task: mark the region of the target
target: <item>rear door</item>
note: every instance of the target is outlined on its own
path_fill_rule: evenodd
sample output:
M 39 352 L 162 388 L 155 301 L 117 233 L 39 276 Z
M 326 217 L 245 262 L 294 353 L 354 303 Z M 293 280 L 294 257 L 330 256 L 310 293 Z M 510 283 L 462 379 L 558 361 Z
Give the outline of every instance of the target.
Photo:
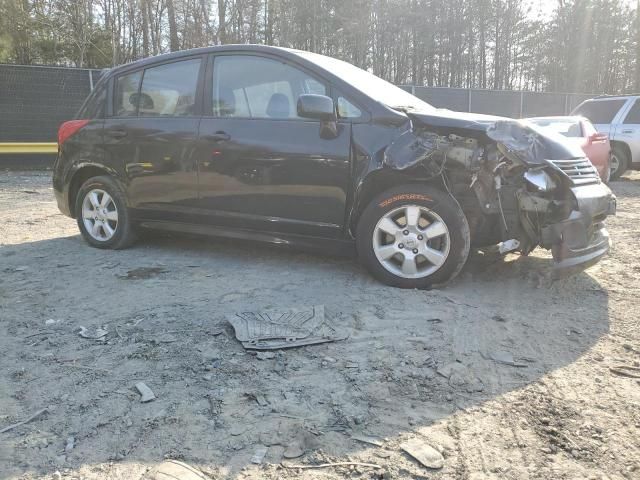
M 198 56 L 155 65 L 118 76 L 113 79 L 111 115 L 106 119 L 104 128 L 105 148 L 111 163 L 124 172 L 130 205 L 138 215 L 147 218 L 171 219 L 180 220 L 181 214 L 193 207 L 197 199 L 197 167 L 194 153 L 200 119 L 200 105 L 203 57 Z
M 215 56 L 207 74 L 208 80 L 209 110 L 201 122 L 198 154 L 200 205 L 207 213 L 208 221 L 214 224 L 237 228 L 338 238 L 342 233 L 350 174 L 350 122 L 338 123 L 338 133 L 334 138 L 321 138 L 320 121 L 302 118 L 297 115 L 297 98 L 304 93 L 330 95 L 329 85 L 306 70 L 273 57 L 239 54 Z
M 636 163 L 640 162 L 640 100 L 634 99 L 632 104 L 625 116 L 622 122 L 618 127 L 616 133 L 616 139 L 624 142 L 629 145 L 632 156 L 631 163 Z

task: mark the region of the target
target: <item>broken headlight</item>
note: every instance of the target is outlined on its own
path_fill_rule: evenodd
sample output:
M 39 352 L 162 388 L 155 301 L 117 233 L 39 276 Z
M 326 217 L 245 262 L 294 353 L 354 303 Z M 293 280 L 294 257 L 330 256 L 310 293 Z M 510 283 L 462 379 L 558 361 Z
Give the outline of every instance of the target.
M 524 178 L 530 188 L 531 188 L 535 191 L 542 192 L 547 192 L 551 191 L 556 188 L 556 184 L 549 174 L 548 174 L 543 170 L 529 170 L 524 173 Z

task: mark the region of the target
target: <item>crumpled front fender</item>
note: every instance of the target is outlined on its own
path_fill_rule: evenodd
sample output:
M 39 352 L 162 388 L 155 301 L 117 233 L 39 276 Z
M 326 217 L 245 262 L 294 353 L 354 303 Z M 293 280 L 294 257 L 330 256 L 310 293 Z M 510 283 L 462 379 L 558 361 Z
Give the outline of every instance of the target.
M 415 134 L 413 130 L 408 130 L 401 135 L 390 144 L 385 151 L 383 163 L 386 167 L 399 170 L 405 170 L 421 163 L 427 165 L 433 156 L 438 150 L 438 144 L 436 136 L 420 136 Z

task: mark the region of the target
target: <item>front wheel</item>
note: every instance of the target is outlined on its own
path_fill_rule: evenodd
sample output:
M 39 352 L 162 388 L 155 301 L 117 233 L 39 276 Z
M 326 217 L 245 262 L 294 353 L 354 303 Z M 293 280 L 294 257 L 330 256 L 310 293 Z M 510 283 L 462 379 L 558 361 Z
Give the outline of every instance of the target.
M 87 243 L 94 247 L 106 249 L 122 249 L 131 245 L 135 240 L 135 234 L 131 224 L 129 212 L 126 205 L 126 196 L 116 181 L 108 176 L 98 176 L 89 179 L 80 187 L 76 199 L 75 211 L 80 232 Z
M 365 209 L 359 220 L 356 233 L 356 243 L 359 257 L 372 275 L 382 282 L 399 288 L 425 288 L 444 283 L 454 278 L 465 264 L 470 248 L 470 233 L 466 218 L 458 203 L 451 195 L 434 188 L 411 185 L 407 185 L 388 190 L 374 199 Z

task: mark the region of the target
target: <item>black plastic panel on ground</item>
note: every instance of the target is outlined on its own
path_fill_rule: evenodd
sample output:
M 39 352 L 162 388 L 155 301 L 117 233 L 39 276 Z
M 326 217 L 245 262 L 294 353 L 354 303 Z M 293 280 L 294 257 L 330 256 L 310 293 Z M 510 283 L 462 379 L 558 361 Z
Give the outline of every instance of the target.
M 61 123 L 74 117 L 91 89 L 91 73 L 95 85 L 101 72 L 82 69 L 55 67 L 0 65 L 0 142 L 55 142 L 58 128 Z

